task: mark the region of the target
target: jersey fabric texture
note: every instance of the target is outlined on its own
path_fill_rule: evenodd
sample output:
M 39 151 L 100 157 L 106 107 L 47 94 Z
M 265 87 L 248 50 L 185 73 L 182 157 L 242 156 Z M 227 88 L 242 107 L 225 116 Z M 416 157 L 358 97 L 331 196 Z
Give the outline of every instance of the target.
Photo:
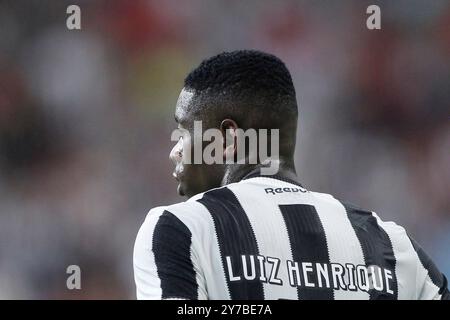
M 409 237 L 405 229 L 395 223 L 382 221 L 377 214 L 338 200 L 331 195 L 309 191 L 296 182 L 274 176 L 262 176 L 257 172 L 249 175 L 241 181 L 197 195 L 182 203 L 152 209 L 148 214 L 137 235 L 134 250 L 134 272 L 138 299 L 238 299 L 242 300 L 271 299 L 449 299 L 447 280 L 419 245 Z

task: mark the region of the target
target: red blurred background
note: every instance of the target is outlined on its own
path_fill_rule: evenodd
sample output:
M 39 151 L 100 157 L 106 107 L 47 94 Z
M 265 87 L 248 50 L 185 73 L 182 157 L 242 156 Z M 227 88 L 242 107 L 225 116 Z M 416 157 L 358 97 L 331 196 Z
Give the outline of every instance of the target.
M 46 299 L 59 298 L 135 298 L 131 253 L 137 231 L 149 208 L 184 200 L 177 196 L 168 155 L 171 148 L 170 133 L 175 127 L 172 112 L 185 75 L 204 58 L 225 51 L 248 48 L 263 50 L 279 56 L 291 71 L 297 91 L 300 113 L 296 159 L 298 173 L 303 184 L 312 190 L 330 193 L 376 212 L 385 220 L 393 220 L 407 228 L 429 253 L 443 272 L 450 276 L 450 7 L 449 1 L 282 1 L 124 1 L 7 1 L 0 2 L 0 298 Z M 82 289 L 70 291 L 66 288 L 66 267 L 71 264 L 80 265 L 82 273 Z M 382 16 L 382 30 L 366 29 L 366 7 L 371 4 L 379 4 Z M 66 6 L 77 3 L 80 7 L 82 30 L 66 29 Z

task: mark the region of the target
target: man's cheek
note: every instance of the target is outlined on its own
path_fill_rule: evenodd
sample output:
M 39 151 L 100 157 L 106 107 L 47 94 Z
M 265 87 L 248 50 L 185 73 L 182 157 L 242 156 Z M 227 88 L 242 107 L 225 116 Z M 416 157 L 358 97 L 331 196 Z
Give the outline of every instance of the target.
M 178 195 L 183 196 L 185 195 L 182 185 L 182 183 L 179 183 L 177 187 L 177 191 Z
M 182 140 L 181 150 L 182 154 L 182 163 L 188 165 L 193 163 L 192 154 L 193 156 L 193 145 L 192 145 L 190 137 L 184 137 Z

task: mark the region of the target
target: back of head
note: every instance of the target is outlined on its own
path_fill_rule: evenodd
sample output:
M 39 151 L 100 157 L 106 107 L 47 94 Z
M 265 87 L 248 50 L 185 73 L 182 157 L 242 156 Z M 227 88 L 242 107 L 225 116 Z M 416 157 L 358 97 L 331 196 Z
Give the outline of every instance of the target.
M 245 130 L 250 128 L 257 129 L 280 129 L 280 156 L 292 157 L 294 153 L 298 113 L 295 90 L 290 73 L 284 63 L 277 56 L 254 50 L 238 50 L 240 51 L 225 52 L 205 60 L 185 78 L 185 90 L 193 91 L 194 95 L 193 113 L 199 115 L 202 120 L 209 122 L 209 127 L 218 127 L 222 119 L 229 118 L 235 120 L 239 127 Z

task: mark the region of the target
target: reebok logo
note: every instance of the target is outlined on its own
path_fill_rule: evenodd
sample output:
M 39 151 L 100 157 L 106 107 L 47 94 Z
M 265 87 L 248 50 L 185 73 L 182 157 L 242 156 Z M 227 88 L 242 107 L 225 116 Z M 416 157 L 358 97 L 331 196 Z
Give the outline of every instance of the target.
M 292 187 L 294 188 L 288 187 L 284 187 L 286 188 L 266 188 L 264 189 L 267 195 L 268 194 L 272 194 L 274 195 L 288 192 L 290 193 L 294 193 L 298 192 L 305 193 L 309 191 L 305 189 L 300 187 Z

